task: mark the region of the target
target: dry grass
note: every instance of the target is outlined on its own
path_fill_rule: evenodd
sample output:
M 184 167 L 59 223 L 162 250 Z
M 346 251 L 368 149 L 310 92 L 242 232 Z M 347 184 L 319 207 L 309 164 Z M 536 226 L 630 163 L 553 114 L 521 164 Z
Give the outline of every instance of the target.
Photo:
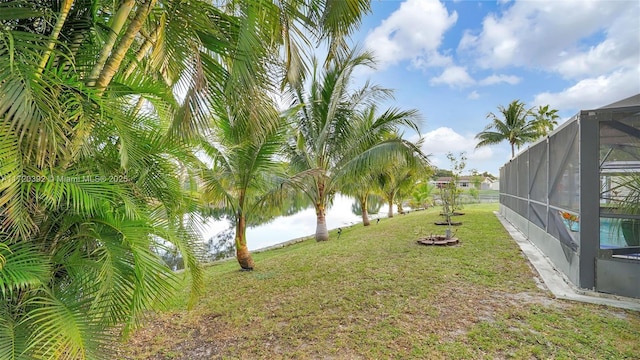
M 467 206 L 461 219 L 465 224 L 455 229 L 463 244 L 453 247 L 428 247 L 415 244 L 417 237 L 444 232 L 443 228 L 431 224 L 438 219 L 437 210 L 419 212 L 384 220 L 365 228 L 360 225 L 344 229 L 338 241 L 334 232 L 329 243 L 309 241 L 254 255 L 258 266 L 254 272 L 240 272 L 234 261 L 212 265 L 207 272 L 207 292 L 193 311 L 185 311 L 186 293 L 179 296 L 170 310 L 152 315 L 144 327 L 119 349 L 120 359 L 327 359 L 427 358 L 432 359 L 504 358 L 609 359 L 639 358 L 640 350 L 640 314 L 606 307 L 557 300 L 538 287 L 535 273 L 493 214 L 496 205 Z

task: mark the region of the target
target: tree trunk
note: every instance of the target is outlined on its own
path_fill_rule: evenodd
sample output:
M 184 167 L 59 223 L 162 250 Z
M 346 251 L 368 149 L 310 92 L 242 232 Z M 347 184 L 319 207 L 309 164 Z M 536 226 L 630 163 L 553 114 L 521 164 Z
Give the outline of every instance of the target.
M 68 15 L 73 3 L 73 0 L 66 0 L 62 2 L 58 18 L 50 36 L 50 41 L 47 45 L 47 49 L 44 53 L 41 60 L 39 65 L 38 72 L 35 76 L 40 76 L 44 70 L 45 67 L 56 44 L 56 40 L 58 40 L 59 35 Z
M 388 204 L 389 208 L 388 213 L 388 218 L 392 218 L 393 216 L 393 209 L 394 201 L 393 197 L 390 197 L 388 200 Z
M 367 206 L 367 202 L 366 195 L 364 199 L 360 201 L 362 213 L 362 218 L 363 224 L 364 226 L 368 226 L 370 225 L 370 221 L 368 215 Z
M 512 159 L 513 159 L 515 155 L 514 144 L 515 143 L 511 143 Z
M 159 32 L 159 26 L 154 31 L 145 41 L 138 50 L 136 54 L 135 60 L 130 63 L 127 69 L 124 74 L 125 78 L 129 77 L 137 67 L 144 57 L 149 51 L 156 40 Z
M 118 36 L 120 32 L 127 20 L 129 15 L 135 4 L 135 0 L 125 0 L 120 6 L 116 14 L 113 18 L 107 40 L 103 46 L 96 62 L 88 78 L 88 85 L 93 86 L 97 80 L 116 42 Z
M 238 262 L 242 269 L 247 270 L 253 270 L 255 265 L 247 246 L 246 241 L 246 222 L 244 214 L 240 214 L 237 218 L 236 230 L 235 239 L 236 251 L 236 255 Z
M 317 219 L 317 224 L 315 237 L 317 242 L 329 240 L 329 236 L 327 227 L 326 222 L 326 212 L 325 189 L 325 185 L 321 178 L 317 184 L 317 198 L 315 206 L 316 213 Z
M 147 18 L 152 8 L 154 7 L 156 0 L 148 0 L 144 3 L 139 5 L 134 18 L 130 23 L 120 42 L 109 58 L 101 72 L 95 85 L 102 92 L 109 84 L 117 72 L 127 52 L 128 51 Z
M 329 236 L 326 223 L 325 208 L 323 204 L 319 203 L 316 206 L 317 224 L 315 238 L 316 236 L 316 241 L 320 242 L 321 241 L 325 241 L 329 240 Z

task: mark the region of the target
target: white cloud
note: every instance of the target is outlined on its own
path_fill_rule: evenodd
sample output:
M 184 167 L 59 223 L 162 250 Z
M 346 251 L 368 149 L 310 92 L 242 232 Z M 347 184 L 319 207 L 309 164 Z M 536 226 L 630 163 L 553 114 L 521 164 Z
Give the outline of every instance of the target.
M 443 70 L 443 71 L 439 76 L 435 77 L 430 80 L 430 85 L 439 85 L 443 84 L 455 88 L 462 88 L 474 85 L 487 86 L 504 83 L 512 85 L 518 84 L 521 80 L 521 78 L 513 75 L 495 74 L 487 77 L 479 81 L 474 80 L 467 71 L 466 67 L 456 66 L 449 66 Z
M 511 75 L 505 75 L 499 74 L 501 75 L 492 75 L 480 81 L 479 82 L 480 85 L 485 85 L 483 86 L 505 83 L 512 85 L 518 84 L 521 80 L 519 77 Z
M 477 142 L 474 135 L 469 134 L 465 135 L 460 134 L 448 127 L 441 127 L 423 134 L 424 142 L 421 149 L 427 154 L 440 155 L 445 155 L 449 152 L 456 154 L 462 152 L 466 152 L 469 159 L 476 159 L 478 160 L 491 158 L 493 154 L 491 148 L 486 147 L 475 149 Z
M 479 170 L 480 172 L 487 171 L 497 175 L 499 167 L 509 159 L 511 155 L 511 151 L 507 143 L 475 149 L 475 147 L 478 142 L 475 138 L 475 134 L 467 134 L 463 135 L 448 127 L 441 127 L 421 135 L 424 139 L 422 146 L 422 151 L 429 156 L 432 165 L 442 169 L 447 169 L 451 168 L 451 164 L 447 158 L 447 153 L 451 152 L 454 156 L 458 157 L 461 152 L 465 152 L 467 157 L 467 162 L 466 171 L 473 169 Z M 417 137 L 408 140 L 416 141 Z
M 429 82 L 433 85 L 445 84 L 454 87 L 465 87 L 473 85 L 475 82 L 473 78 L 467 73 L 466 68 L 458 66 L 450 66 L 444 70 L 440 76 L 432 78 Z
M 468 50 L 477 57 L 478 65 L 487 68 L 497 68 L 520 66 L 553 70 L 568 78 L 575 78 L 579 76 L 594 76 L 640 63 L 640 44 L 638 40 L 640 11 L 640 2 L 634 1 L 562 0 L 564 1 L 524 1 L 504 5 L 504 11 L 499 14 L 491 14 L 484 18 L 482 32 L 476 33 L 467 30 L 459 44 L 459 50 Z M 593 46 L 585 45 L 594 41 L 598 41 Z
M 559 62 L 554 68 L 557 72 L 568 78 L 577 78 L 581 76 L 599 73 L 605 73 L 623 64 L 612 62 L 611 60 L 616 58 L 621 59 L 625 62 L 630 62 L 634 56 L 621 56 L 621 52 L 625 50 L 617 41 L 608 39 L 595 46 L 591 47 L 588 51 L 567 56 L 562 54 L 566 59 Z
M 471 100 L 475 100 L 479 98 L 480 96 L 480 94 L 478 92 L 474 90 L 466 97 Z
M 445 6 L 436 0 L 407 0 L 379 26 L 370 32 L 365 40 L 365 46 L 369 49 L 374 51 L 379 62 L 380 69 L 404 60 L 410 60 L 415 67 L 442 66 L 451 63 L 451 57 L 440 54 L 438 50 L 441 44 L 444 33 L 456 23 L 458 15 L 454 10 L 450 15 Z
M 445 155 L 450 152 L 457 157 L 461 152 L 465 152 L 467 157 L 467 170 L 474 169 L 496 173 L 499 165 L 503 163 L 502 156 L 503 151 L 494 152 L 495 147 L 483 147 L 475 149 L 477 142 L 474 134 L 468 134 L 464 135 L 460 134 L 448 127 L 441 127 L 423 134 L 424 141 L 422 149 L 425 154 L 429 154 L 432 165 L 440 168 L 449 169 L 451 164 Z
M 578 82 L 574 85 L 560 92 L 547 92 L 536 95 L 534 101 L 534 105 L 540 105 L 549 104 L 551 108 L 560 109 L 572 109 L 576 110 L 585 109 L 594 109 L 614 102 L 636 94 L 640 92 L 640 64 L 633 69 L 617 71 L 609 75 L 603 75 L 596 77 L 584 79 Z

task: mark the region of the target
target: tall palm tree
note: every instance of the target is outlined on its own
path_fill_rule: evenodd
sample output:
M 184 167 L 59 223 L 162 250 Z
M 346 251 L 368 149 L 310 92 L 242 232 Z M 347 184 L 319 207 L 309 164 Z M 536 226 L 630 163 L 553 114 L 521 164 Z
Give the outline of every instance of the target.
M 539 132 L 532 122 L 527 120 L 531 114 L 529 110 L 525 108 L 525 104 L 518 100 L 514 100 L 506 108 L 500 105 L 498 109 L 503 118 L 502 120 L 495 114 L 491 112 L 486 117 L 492 121 L 483 131 L 477 134 L 475 138 L 480 140 L 476 147 L 477 148 L 488 145 L 497 144 L 505 140 L 507 140 L 511 146 L 512 157 L 515 157 L 515 147 L 519 147 L 528 142 L 533 141 L 539 137 Z
M 536 114 L 532 109 L 527 109 L 524 103 L 519 100 L 514 100 L 506 108 L 502 106 L 498 106 L 499 113 L 502 118 L 491 112 L 486 117 L 492 121 L 479 133 L 474 137 L 479 140 L 476 148 L 489 145 L 497 144 L 503 141 L 508 141 L 511 146 L 512 157 L 515 157 L 515 149 L 528 142 L 532 142 L 545 135 L 557 124 L 557 110 L 549 110 L 548 105 L 544 107 L 540 106 Z
M 309 88 L 306 92 L 301 85 L 293 89 L 296 97 L 296 103 L 300 108 L 293 117 L 294 135 L 289 142 L 288 151 L 291 167 L 296 171 L 301 172 L 315 169 L 319 171 L 299 187 L 314 205 L 317 220 L 316 241 L 328 240 L 325 214 L 331 197 L 340 189 L 340 185 L 346 179 L 359 173 L 366 173 L 367 169 L 390 159 L 413 158 L 415 154 L 422 154 L 417 146 L 396 135 L 382 140 L 380 134 L 388 134 L 401 125 L 417 130 L 416 122 L 418 119 L 416 110 L 406 111 L 390 109 L 378 117 L 368 116 L 358 116 L 359 112 L 391 94 L 388 90 L 369 84 L 354 90 L 350 90 L 351 74 L 356 67 L 372 65 L 371 54 L 354 51 L 344 57 L 339 57 L 324 71 L 320 73 L 316 64 Z
M 297 181 L 296 177 L 287 177 L 282 164 L 278 159 L 285 128 L 282 117 L 278 116 L 267 94 L 276 92 L 272 78 L 263 78 L 252 83 L 234 80 L 243 77 L 234 75 L 245 73 L 247 65 L 237 66 L 237 59 L 231 59 L 224 64 L 230 80 L 225 84 L 224 101 L 213 109 L 214 120 L 204 148 L 212 160 L 213 167 L 205 172 L 206 197 L 233 219 L 236 228 L 235 235 L 236 256 L 241 268 L 251 270 L 255 265 L 248 250 L 246 235 L 246 226 L 267 220 L 278 213 L 277 206 L 284 204 L 284 200 L 293 200 L 293 195 L 285 192 L 285 185 Z M 270 53 L 278 53 L 278 46 L 284 45 L 284 75 L 280 84 L 300 85 L 306 69 L 305 58 L 312 42 L 327 40 L 329 47 L 328 60 L 346 51 L 345 37 L 357 26 L 362 15 L 369 10 L 369 1 L 353 0 L 339 3 L 298 0 L 280 2 L 268 1 L 255 2 L 258 11 L 254 16 L 264 20 L 256 26 L 266 27 L 268 31 L 260 37 L 268 45 L 261 48 L 270 50 L 260 54 L 257 64 L 261 74 L 269 74 L 269 70 L 279 66 Z M 241 9 L 248 4 L 231 1 L 223 5 L 235 11 L 239 3 Z M 311 38 L 300 37 L 305 31 Z M 302 172 L 297 177 L 304 176 L 308 172 Z M 280 214 L 286 210 L 280 208 Z

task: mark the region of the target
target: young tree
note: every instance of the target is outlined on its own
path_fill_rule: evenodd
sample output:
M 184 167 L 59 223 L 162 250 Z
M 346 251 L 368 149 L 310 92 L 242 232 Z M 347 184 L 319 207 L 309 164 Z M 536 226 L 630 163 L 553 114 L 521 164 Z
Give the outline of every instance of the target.
M 452 153 L 448 153 L 447 157 L 451 163 L 453 176 L 449 182 L 443 185 L 440 189 L 440 197 L 443 209 L 442 212 L 448 225 L 446 236 L 448 240 L 451 236 L 451 217 L 455 214 L 456 210 L 461 209 L 460 196 L 462 192 L 458 185 L 461 172 L 462 172 L 466 165 L 466 155 L 464 152 L 459 154 L 458 159 Z

